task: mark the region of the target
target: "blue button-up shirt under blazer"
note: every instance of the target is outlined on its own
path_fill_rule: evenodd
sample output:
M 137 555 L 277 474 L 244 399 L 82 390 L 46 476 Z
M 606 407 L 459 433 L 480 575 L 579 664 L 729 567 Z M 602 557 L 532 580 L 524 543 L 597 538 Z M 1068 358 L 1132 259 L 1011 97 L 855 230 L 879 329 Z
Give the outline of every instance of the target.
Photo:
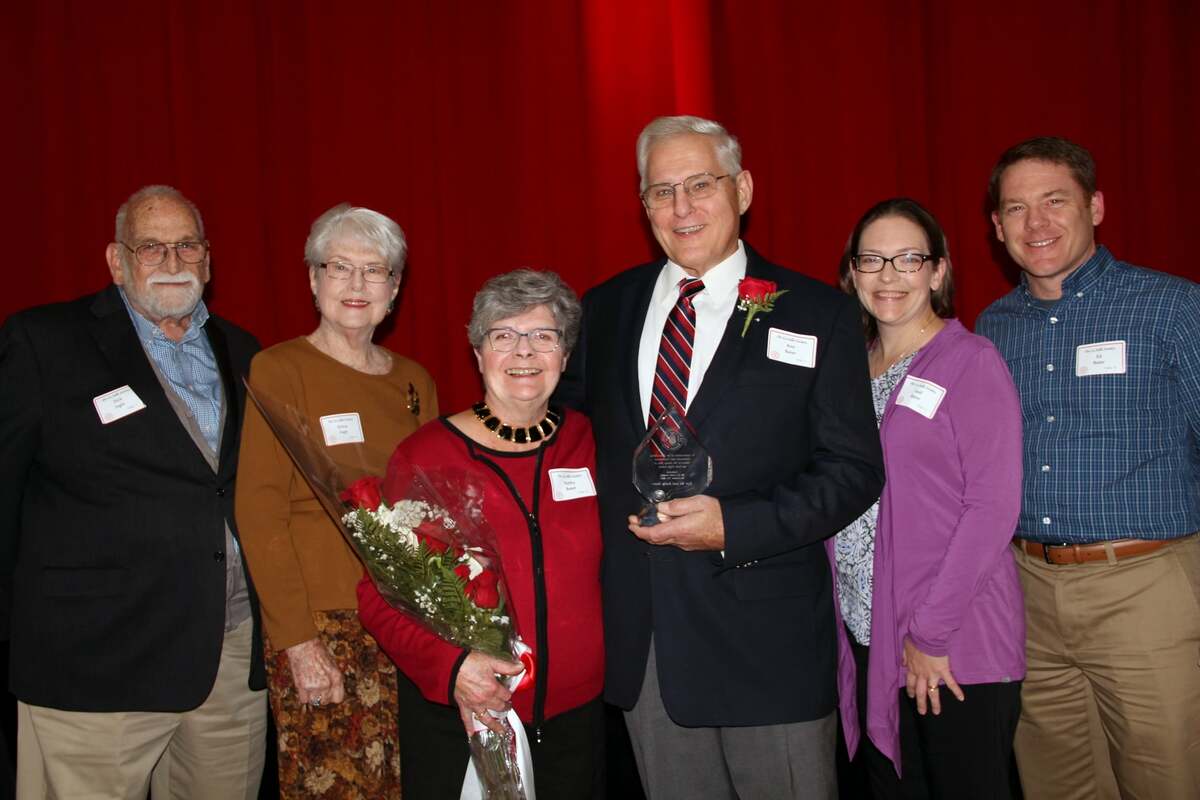
M 1023 500 L 1018 535 L 1034 541 L 1084 543 L 1123 538 L 1172 539 L 1200 530 L 1200 285 L 1186 279 L 1122 263 L 1101 245 L 1094 256 L 1064 280 L 1060 300 L 1037 301 L 1023 283 L 987 308 L 977 321 L 976 331 L 994 342 L 1008 364 L 1021 397 L 1024 432 Z
M 212 347 L 203 330 L 209 316 L 204 300 L 200 300 L 190 317 L 190 325 L 179 342 L 173 341 L 155 324 L 133 309 L 123 289 L 120 293 L 145 351 L 192 414 L 213 453 L 220 453 L 222 390 L 222 380 Z

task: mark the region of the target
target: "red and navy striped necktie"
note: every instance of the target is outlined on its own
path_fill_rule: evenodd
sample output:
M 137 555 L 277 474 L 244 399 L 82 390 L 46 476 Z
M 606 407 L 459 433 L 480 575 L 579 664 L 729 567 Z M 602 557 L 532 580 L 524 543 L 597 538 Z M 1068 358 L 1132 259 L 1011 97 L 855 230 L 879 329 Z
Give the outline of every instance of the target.
M 648 427 L 672 405 L 678 408 L 681 415 L 685 414 L 695 333 L 696 313 L 691 298 L 705 288 L 701 279 L 684 277 L 679 284 L 679 297 L 664 326 L 656 365 L 649 411 Z

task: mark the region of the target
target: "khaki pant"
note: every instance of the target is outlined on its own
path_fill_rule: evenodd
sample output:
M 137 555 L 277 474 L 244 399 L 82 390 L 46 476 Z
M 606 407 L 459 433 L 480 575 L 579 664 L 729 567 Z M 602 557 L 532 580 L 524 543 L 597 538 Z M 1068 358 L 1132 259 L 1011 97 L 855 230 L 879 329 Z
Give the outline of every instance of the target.
M 1143 556 L 1075 565 L 1053 565 L 1014 548 L 1025 595 L 1028 668 L 1015 747 L 1025 797 L 1029 800 L 1115 798 L 1200 799 L 1200 537 L 1192 535 Z
M 247 621 L 225 636 L 218 673 L 211 694 L 198 708 L 185 712 L 128 712 L 98 713 L 65 711 L 18 703 L 17 796 L 25 800 L 102 800 L 144 800 L 151 786 L 155 800 L 256 800 L 264 766 L 267 719 L 267 692 L 247 689 L 253 622 Z

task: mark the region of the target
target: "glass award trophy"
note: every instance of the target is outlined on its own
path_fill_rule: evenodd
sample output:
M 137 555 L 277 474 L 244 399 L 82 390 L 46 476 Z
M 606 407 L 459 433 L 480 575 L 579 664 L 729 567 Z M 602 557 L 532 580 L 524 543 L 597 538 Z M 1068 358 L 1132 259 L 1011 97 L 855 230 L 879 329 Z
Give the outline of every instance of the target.
M 712 478 L 712 458 L 699 441 L 694 430 L 680 410 L 673 406 L 655 420 L 646 436 L 633 453 L 633 484 L 648 504 L 638 513 L 640 526 L 659 524 L 655 504 L 672 499 L 700 494 L 708 487 Z

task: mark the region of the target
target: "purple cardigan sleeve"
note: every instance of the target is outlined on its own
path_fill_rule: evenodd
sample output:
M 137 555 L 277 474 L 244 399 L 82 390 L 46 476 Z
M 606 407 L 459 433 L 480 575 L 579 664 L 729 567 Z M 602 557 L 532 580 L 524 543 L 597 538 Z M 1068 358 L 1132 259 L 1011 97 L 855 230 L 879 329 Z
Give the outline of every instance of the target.
M 915 606 L 909 629 L 909 638 L 924 654 L 946 656 L 949 643 L 971 602 L 993 573 L 1015 530 L 1021 503 L 1022 465 L 1022 430 L 1019 398 L 1005 362 L 993 347 L 981 348 L 965 365 L 954 385 L 948 388 L 946 399 L 963 479 L 963 506 L 938 571 Z

